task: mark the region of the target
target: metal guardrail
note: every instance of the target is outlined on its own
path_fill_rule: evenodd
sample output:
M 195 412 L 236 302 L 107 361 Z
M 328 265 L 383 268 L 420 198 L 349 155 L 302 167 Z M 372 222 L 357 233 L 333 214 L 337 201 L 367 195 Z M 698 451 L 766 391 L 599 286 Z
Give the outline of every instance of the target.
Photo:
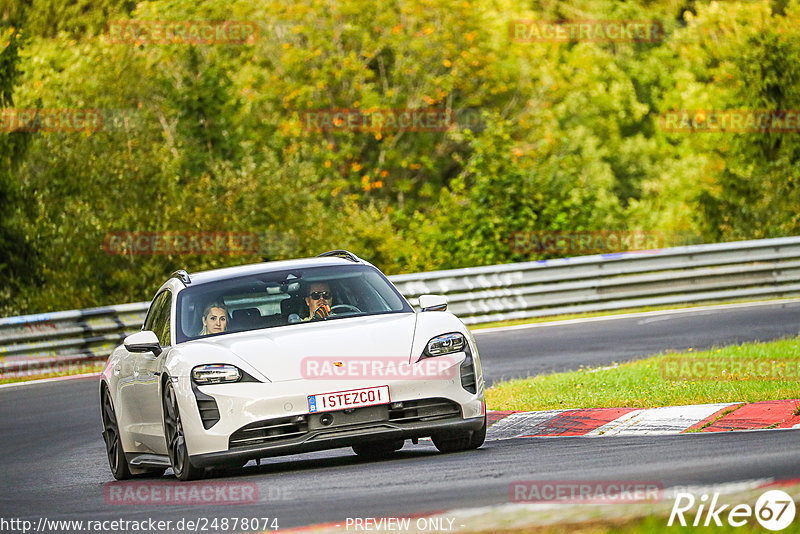
M 557 314 L 612 310 L 633 307 L 747 298 L 769 298 L 800 294 L 800 237 L 783 238 L 681 247 L 580 257 L 394 276 L 391 280 L 414 305 L 420 294 L 439 293 L 448 295 L 449 309 L 468 324 L 538 317 Z
M 790 237 L 610 254 L 390 276 L 393 283 L 415 306 L 419 295 L 432 293 L 448 295 L 449 309 L 468 324 L 572 313 L 613 310 L 631 307 L 703 302 L 732 299 L 765 298 L 800 295 L 800 237 Z M 80 366 L 103 359 L 129 334 L 140 329 L 149 302 L 4 318 L 0 318 L 0 377 L 47 372 Z
M 140 329 L 150 302 L 138 303 L 4 318 L 0 318 L 0 377 L 36 374 L 79 369 L 92 367 L 92 362 L 105 360 L 113 349 L 121 343 L 125 336 Z

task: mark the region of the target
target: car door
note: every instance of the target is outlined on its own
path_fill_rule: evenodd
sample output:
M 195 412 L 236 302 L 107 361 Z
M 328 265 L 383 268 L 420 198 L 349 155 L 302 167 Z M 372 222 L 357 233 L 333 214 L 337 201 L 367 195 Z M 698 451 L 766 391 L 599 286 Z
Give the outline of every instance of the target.
M 135 394 L 139 412 L 140 422 L 138 434 L 141 442 L 149 449 L 156 453 L 166 453 L 163 435 L 161 407 L 161 402 L 159 391 L 160 367 L 170 348 L 172 293 L 167 289 L 157 295 L 152 311 L 152 321 L 149 313 L 145 325 L 145 330 L 152 330 L 156 335 L 162 348 L 162 353 L 158 356 L 150 352 L 136 354 L 134 375 L 136 376 Z
M 129 352 L 122 346 L 115 351 L 119 354 L 113 365 L 112 372 L 116 381 L 117 396 L 114 400 L 114 403 L 118 425 L 125 435 L 135 434 L 138 430 L 140 419 L 139 410 L 136 402 L 134 390 L 135 386 L 135 354 Z

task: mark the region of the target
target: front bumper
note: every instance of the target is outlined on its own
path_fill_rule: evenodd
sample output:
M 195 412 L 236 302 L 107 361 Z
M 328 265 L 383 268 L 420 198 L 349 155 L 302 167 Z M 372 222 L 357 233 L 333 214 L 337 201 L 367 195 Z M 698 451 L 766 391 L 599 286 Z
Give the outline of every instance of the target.
M 218 412 L 218 420 L 209 426 L 208 418 L 204 423 L 201 417 L 196 396 L 188 377 L 180 377 L 176 386 L 189 454 L 196 465 L 209 465 L 220 459 L 242 460 L 350 446 L 369 441 L 392 439 L 409 439 L 462 430 L 478 430 L 483 423 L 485 411 L 483 379 L 479 376 L 471 388 L 474 393 L 465 389 L 459 370 L 463 357 L 453 361 L 453 369 L 446 373 L 446 379 L 362 380 L 296 380 L 268 383 L 244 382 L 196 387 L 204 397 L 213 398 Z M 360 389 L 377 385 L 389 385 L 390 403 L 338 412 L 309 413 L 308 396 L 330 392 Z M 407 406 L 434 401 L 450 404 L 450 408 L 438 411 L 425 407 L 419 417 L 403 418 L 391 414 L 398 402 Z M 245 437 L 249 429 L 265 425 L 270 428 L 265 432 L 258 431 L 250 435 L 265 437 L 249 440 Z M 276 426 L 296 425 L 290 432 L 271 432 Z M 319 420 L 326 413 L 333 416 L 333 421 L 324 423 Z
M 223 451 L 190 456 L 192 463 L 199 467 L 205 467 L 224 462 L 246 461 L 252 459 L 301 453 L 351 446 L 372 441 L 391 440 L 402 440 L 425 437 L 441 433 L 477 431 L 485 424 L 485 416 L 475 418 L 463 419 L 459 415 L 433 421 L 419 421 L 403 423 L 386 420 L 363 423 L 339 425 L 332 424 L 328 427 L 308 431 L 301 436 L 248 446 L 241 446 Z M 337 415 L 345 415 L 341 412 L 329 412 L 336 419 Z

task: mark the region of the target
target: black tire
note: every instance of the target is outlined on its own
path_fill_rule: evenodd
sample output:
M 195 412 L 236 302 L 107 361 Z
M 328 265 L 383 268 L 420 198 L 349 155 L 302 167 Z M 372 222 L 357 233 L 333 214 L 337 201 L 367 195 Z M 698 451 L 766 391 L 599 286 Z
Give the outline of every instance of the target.
M 484 422 L 482 427 L 478 430 L 455 434 L 445 435 L 436 435 L 432 436 L 432 440 L 437 449 L 441 452 L 446 453 L 470 450 L 479 448 L 485 442 L 487 423 L 486 416 L 484 416 Z
M 130 479 L 132 475 L 127 462 L 120 438 L 119 430 L 113 405 L 110 394 L 107 387 L 103 387 L 101 395 L 101 417 L 103 425 L 103 436 L 105 443 L 110 468 L 115 479 L 120 480 Z
M 204 469 L 196 467 L 192 464 L 187 451 L 185 436 L 182 425 L 176 397 L 172 384 L 168 381 L 165 385 L 163 396 L 163 410 L 164 430 L 169 458 L 176 478 L 183 481 L 194 480 L 203 477 Z
M 352 449 L 358 456 L 372 459 L 389 457 L 395 452 L 403 447 L 404 443 L 404 440 L 387 440 L 383 441 L 369 442 L 353 446 Z

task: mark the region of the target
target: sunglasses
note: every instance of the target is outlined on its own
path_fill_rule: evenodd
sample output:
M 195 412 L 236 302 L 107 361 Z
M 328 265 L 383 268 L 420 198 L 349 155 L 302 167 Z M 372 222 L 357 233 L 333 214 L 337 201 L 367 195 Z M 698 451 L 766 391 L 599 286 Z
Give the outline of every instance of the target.
M 309 294 L 310 298 L 314 300 L 324 299 L 326 300 L 330 299 L 330 292 L 328 291 L 314 291 Z

